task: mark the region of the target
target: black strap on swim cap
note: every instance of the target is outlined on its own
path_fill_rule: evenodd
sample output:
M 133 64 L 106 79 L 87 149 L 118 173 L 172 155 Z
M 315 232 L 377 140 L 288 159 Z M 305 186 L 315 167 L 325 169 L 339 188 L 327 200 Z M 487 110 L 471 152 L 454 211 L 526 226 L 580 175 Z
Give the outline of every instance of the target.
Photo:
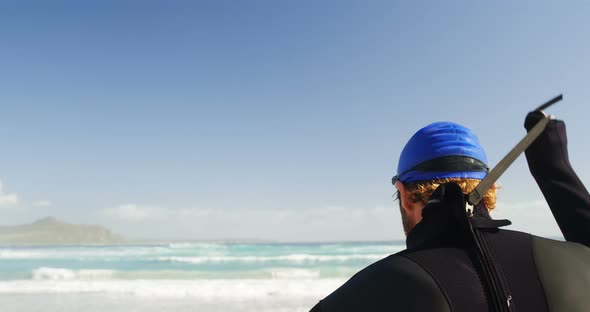
M 412 171 L 431 172 L 488 172 L 489 170 L 488 166 L 483 162 L 475 158 L 464 156 L 444 156 L 421 163 L 413 167 L 406 172 Z
M 402 176 L 408 172 L 414 171 L 427 172 L 489 172 L 489 167 L 483 162 L 474 158 L 466 156 L 445 156 L 432 159 L 419 164 L 402 173 L 397 175 L 392 178 L 392 185 Z

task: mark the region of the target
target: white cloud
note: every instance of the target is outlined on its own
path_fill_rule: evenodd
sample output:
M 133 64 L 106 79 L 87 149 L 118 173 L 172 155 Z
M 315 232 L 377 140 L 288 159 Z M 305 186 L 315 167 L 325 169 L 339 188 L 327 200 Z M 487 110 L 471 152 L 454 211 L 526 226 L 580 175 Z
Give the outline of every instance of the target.
M 11 206 L 18 204 L 19 200 L 18 199 L 18 195 L 14 193 L 5 193 L 3 189 L 3 185 L 1 181 L 0 182 L 0 207 Z
M 317 208 L 285 209 L 196 208 L 164 208 L 151 205 L 125 204 L 117 207 L 102 210 L 100 214 L 103 224 L 110 226 L 115 231 L 134 238 L 167 239 L 256 239 L 286 241 L 335 241 L 358 240 L 390 240 L 405 239 L 401 224 L 399 210 L 396 205 L 367 208 L 341 207 L 337 206 Z M 530 200 L 532 201 L 498 203 L 498 208 L 492 212 L 492 217 L 497 219 L 508 218 L 514 223 L 508 229 L 523 231 L 542 236 L 557 237 L 560 232 L 544 200 Z
M 148 206 L 144 206 L 135 204 L 124 204 L 117 207 L 105 209 L 101 211 L 101 214 L 107 217 L 121 220 L 126 221 L 133 221 L 133 222 L 150 220 L 162 216 L 162 209 Z
M 557 237 L 561 236 L 561 232 L 545 200 L 529 200 L 529 201 L 498 203 L 497 208 L 492 211 L 491 216 L 496 219 L 508 219 L 512 221 L 512 224 L 509 229 L 521 231 L 541 236 L 550 237 Z
M 258 239 L 292 241 L 385 240 L 404 238 L 398 210 L 394 207 L 359 208 L 329 207 L 314 209 L 250 209 L 228 208 L 222 209 L 200 208 L 161 208 L 148 205 L 126 204 L 117 207 L 102 210 L 99 216 L 106 218 L 104 223 L 112 226 L 114 230 L 132 237 L 171 239 Z
M 512 217 L 522 217 L 541 216 L 545 216 L 550 210 L 546 201 L 542 200 L 529 200 L 531 201 L 509 202 L 498 202 L 496 206 L 497 208 L 492 211 L 492 217 L 497 216 L 495 217 L 501 216 L 505 218 Z
M 41 200 L 34 202 L 32 205 L 35 207 L 48 207 L 52 206 L 52 202 L 48 200 Z

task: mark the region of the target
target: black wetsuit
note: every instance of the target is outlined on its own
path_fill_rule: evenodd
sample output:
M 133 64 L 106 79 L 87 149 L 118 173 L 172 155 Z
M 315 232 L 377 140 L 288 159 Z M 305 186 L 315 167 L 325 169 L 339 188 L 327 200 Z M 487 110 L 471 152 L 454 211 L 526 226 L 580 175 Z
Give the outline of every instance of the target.
M 368 266 L 315 306 L 311 312 L 348 311 L 570 311 L 590 311 L 590 226 L 590 196 L 570 165 L 568 158 L 565 126 L 562 121 L 551 120 L 545 132 L 525 151 L 530 170 L 542 191 L 567 242 L 555 241 L 520 232 L 498 229 L 506 223 L 491 219 L 484 206 L 477 206 L 472 217 L 465 215 L 465 198 L 457 184 L 447 184 L 436 190 L 423 211 L 423 219 L 410 232 L 407 238 L 407 249 Z M 541 116 L 532 112 L 527 118 L 524 126 L 529 130 Z

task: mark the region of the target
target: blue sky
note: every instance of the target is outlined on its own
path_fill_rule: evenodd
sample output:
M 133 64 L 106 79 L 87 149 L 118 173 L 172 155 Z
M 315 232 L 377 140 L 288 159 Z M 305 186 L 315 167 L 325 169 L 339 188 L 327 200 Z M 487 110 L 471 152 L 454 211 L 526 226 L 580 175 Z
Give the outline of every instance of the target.
M 0 115 L 3 148 L 0 157 L 0 178 L 3 186 L 0 198 L 1 224 L 27 223 L 49 214 L 70 222 L 102 224 L 130 237 L 213 239 L 337 240 L 396 239 L 404 237 L 389 180 L 395 173 L 397 158 L 406 141 L 419 128 L 433 121 L 447 120 L 462 123 L 477 132 L 493 165 L 524 135 L 523 120 L 528 111 L 562 91 L 566 99 L 550 111 L 568 123 L 571 160 L 583 182 L 590 182 L 590 149 L 586 146 L 590 64 L 589 23 L 590 5 L 581 0 L 564 3 L 545 1 L 527 2 L 500 1 L 491 3 L 416 1 L 221 1 L 106 1 L 92 5 L 69 1 L 0 3 Z M 522 158 L 503 176 L 497 216 L 512 218 L 517 228 L 546 236 L 559 233 L 524 162 Z

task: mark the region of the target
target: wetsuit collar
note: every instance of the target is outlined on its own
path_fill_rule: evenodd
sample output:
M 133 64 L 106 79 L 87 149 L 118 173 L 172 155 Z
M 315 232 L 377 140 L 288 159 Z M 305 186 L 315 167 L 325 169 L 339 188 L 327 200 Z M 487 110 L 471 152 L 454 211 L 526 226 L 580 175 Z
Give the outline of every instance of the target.
M 442 184 L 432 195 L 428 203 L 423 209 L 422 213 L 423 219 L 408 233 L 406 244 L 408 249 L 416 249 L 438 247 L 459 247 L 469 243 L 469 221 L 465 209 L 465 196 L 457 184 L 453 183 Z M 474 215 L 479 219 L 492 220 L 487 210 L 482 202 L 475 207 Z

